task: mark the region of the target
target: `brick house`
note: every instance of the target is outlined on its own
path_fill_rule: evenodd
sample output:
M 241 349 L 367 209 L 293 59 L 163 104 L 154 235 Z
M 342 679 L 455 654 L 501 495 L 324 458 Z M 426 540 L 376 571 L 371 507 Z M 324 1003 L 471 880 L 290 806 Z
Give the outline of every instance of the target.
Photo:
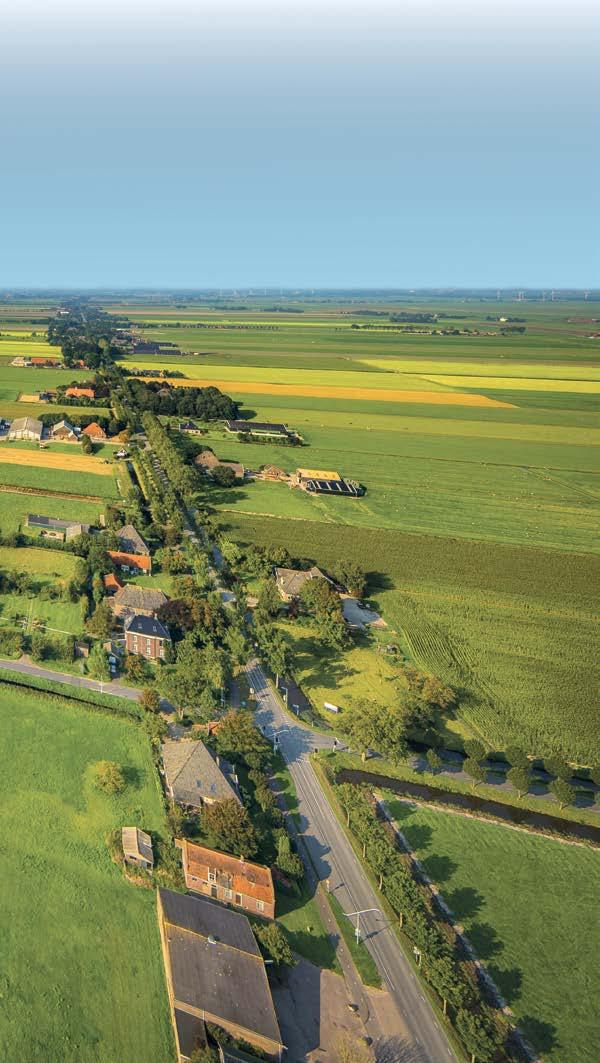
M 91 440 L 101 441 L 107 439 L 107 435 L 103 428 L 96 422 L 92 422 L 87 427 L 82 430 L 81 434 L 86 436 Z
M 51 437 L 56 440 L 65 440 L 72 441 L 77 440 L 78 437 L 73 425 L 71 425 L 67 420 L 61 420 L 51 428 Z
M 275 896 L 271 870 L 267 867 L 184 840 L 177 839 L 176 844 L 181 850 L 186 886 L 189 890 L 200 893 L 226 904 L 239 908 L 251 914 L 271 919 L 275 918 Z
M 135 615 L 127 623 L 125 629 L 126 652 L 152 660 L 162 660 L 165 656 L 167 647 L 171 645 L 171 638 L 168 630 L 160 621 L 155 618 L 142 615 Z

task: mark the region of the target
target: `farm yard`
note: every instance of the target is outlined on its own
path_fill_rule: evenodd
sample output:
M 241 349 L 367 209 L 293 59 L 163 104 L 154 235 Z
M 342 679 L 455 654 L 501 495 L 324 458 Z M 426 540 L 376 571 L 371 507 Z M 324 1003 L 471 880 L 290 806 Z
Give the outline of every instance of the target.
M 170 1063 L 173 1057 L 172 1038 L 152 891 L 133 888 L 109 859 L 105 834 L 124 823 L 137 824 L 159 835 L 163 829 L 163 815 L 147 738 L 133 723 L 86 709 L 55 697 L 0 685 L 0 690 L 2 764 L 0 842 L 2 852 L 0 930 L 3 945 L 2 1008 L 0 1016 L 0 1055 L 3 1059 L 34 1063 L 42 1058 L 50 1063 L 117 1063 L 138 1058 L 141 1042 L 148 1057 L 157 1063 Z M 122 796 L 109 797 L 93 787 L 92 764 L 107 757 L 126 767 L 130 781 Z
M 489 823 L 388 797 L 387 809 L 460 924 L 515 1015 L 519 1027 L 544 1059 L 556 1063 L 593 1063 L 596 1057 L 595 1016 L 591 1004 L 599 976 L 600 939 L 595 901 L 600 885 L 600 853 L 583 847 L 569 845 L 497 824 Z

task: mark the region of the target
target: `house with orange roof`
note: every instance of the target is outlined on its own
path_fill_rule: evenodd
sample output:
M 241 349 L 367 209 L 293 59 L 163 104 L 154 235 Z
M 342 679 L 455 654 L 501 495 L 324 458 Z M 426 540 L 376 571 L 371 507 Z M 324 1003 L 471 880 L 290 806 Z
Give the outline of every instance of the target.
M 271 919 L 275 918 L 275 896 L 271 870 L 265 866 L 190 842 L 186 839 L 178 839 L 175 844 L 181 849 L 185 882 L 188 889 L 249 913 Z
M 103 428 L 96 422 L 93 422 L 81 431 L 81 435 L 86 435 L 89 439 L 102 441 L 107 439 L 107 435 Z
M 109 550 L 108 554 L 118 568 L 127 573 L 151 573 L 152 565 L 151 557 L 148 555 L 140 555 L 121 551 Z
M 66 389 L 65 394 L 67 397 L 84 398 L 95 399 L 95 390 L 90 387 L 81 387 L 73 386 Z

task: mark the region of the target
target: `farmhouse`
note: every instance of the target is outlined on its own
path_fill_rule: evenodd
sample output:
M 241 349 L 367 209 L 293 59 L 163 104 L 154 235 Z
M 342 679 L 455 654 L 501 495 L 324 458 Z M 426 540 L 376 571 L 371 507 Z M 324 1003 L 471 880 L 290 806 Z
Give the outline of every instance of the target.
M 151 871 L 154 865 L 152 842 L 150 835 L 136 827 L 122 827 L 122 844 L 124 860 L 127 864 Z
M 313 565 L 309 570 L 298 570 L 279 567 L 275 568 L 275 575 L 277 588 L 283 601 L 288 602 L 298 599 L 304 585 L 309 581 L 313 579 L 326 579 L 331 582 L 322 570 Z
M 66 388 L 65 394 L 67 397 L 80 398 L 84 398 L 95 399 L 95 390 L 90 387 L 81 387 L 74 386 Z
M 23 417 L 21 418 L 16 418 L 12 423 L 8 433 L 8 440 L 30 440 L 40 442 L 43 431 L 43 425 L 40 420 L 30 417 Z
M 171 638 L 168 630 L 158 619 L 140 614 L 133 617 L 127 621 L 125 628 L 126 649 L 128 653 L 143 657 L 150 660 L 161 660 L 165 658 L 166 647 L 171 645 Z
M 165 781 L 168 794 L 176 803 L 195 809 L 200 809 L 203 805 L 232 799 L 242 804 L 237 788 L 238 782 L 232 766 L 222 758 L 213 756 L 201 740 L 166 740 L 162 747 L 162 753 Z
M 267 867 L 208 848 L 182 839 L 175 843 L 181 849 L 184 873 L 187 888 L 229 905 L 233 905 L 253 914 L 273 919 L 275 914 L 275 896 L 271 870 Z
M 26 522 L 26 526 L 39 532 L 42 537 L 56 539 L 60 541 L 68 541 L 82 534 L 89 532 L 91 525 L 74 521 L 62 520 L 48 517 L 44 515 L 38 515 L 28 514 Z
M 236 434 L 249 434 L 266 437 L 277 438 L 289 438 L 292 434 L 284 424 L 277 423 L 259 422 L 244 420 L 226 420 L 225 425 L 226 431 Z
M 179 1058 L 189 1059 L 195 1047 L 205 1041 L 205 1021 L 215 1024 L 237 1039 L 243 1039 L 266 1053 L 269 1058 L 280 1059 L 283 1046 L 264 963 L 247 917 L 214 904 L 204 898 L 188 896 L 160 888 L 157 892 L 158 919 L 168 991 Z
M 111 599 L 111 607 L 115 616 L 123 618 L 137 614 L 149 616 L 154 616 L 161 606 L 167 602 L 168 598 L 162 591 L 140 587 L 133 584 L 127 584 L 119 589 Z
M 30 363 L 32 366 L 52 368 L 62 367 L 63 364 L 61 360 L 56 358 L 41 356 L 35 356 L 31 358 Z
M 67 420 L 61 420 L 51 428 L 51 435 L 54 440 L 68 440 L 70 441 L 77 440 L 78 436 L 74 427 Z
M 10 364 L 14 367 L 30 367 L 32 363 L 30 358 L 27 358 L 23 356 L 18 356 L 13 358 Z
M 124 526 L 116 532 L 121 550 L 127 553 L 135 555 L 149 556 L 150 551 L 146 543 L 133 525 L 129 524 Z
M 260 467 L 260 478 L 269 481 L 287 481 L 289 478 L 289 474 L 275 465 L 267 464 Z
M 98 441 L 107 440 L 107 435 L 103 428 L 96 422 L 93 422 L 82 430 L 81 434 L 86 436 L 91 440 Z
M 195 460 L 195 464 L 203 469 L 209 475 L 219 466 L 232 469 L 237 479 L 244 479 L 245 473 L 244 465 L 238 462 L 226 461 L 219 460 L 211 449 L 206 449 L 196 456 Z
M 180 422 L 178 427 L 180 432 L 194 435 L 201 434 L 203 430 L 192 420 L 188 420 L 183 422 Z
M 150 555 L 140 555 L 119 550 L 107 550 L 108 554 L 116 566 L 126 573 L 151 573 L 152 563 Z

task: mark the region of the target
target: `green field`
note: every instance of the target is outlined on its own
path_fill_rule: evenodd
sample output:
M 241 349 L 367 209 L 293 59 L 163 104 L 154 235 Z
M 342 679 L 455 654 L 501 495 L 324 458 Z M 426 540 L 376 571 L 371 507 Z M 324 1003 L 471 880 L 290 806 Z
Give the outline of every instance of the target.
M 21 529 L 24 533 L 28 534 L 25 522 L 29 513 L 46 515 L 58 519 L 79 521 L 96 525 L 103 508 L 102 504 L 94 503 L 42 494 L 30 494 L 7 491 L 0 491 L 0 531 L 5 535 Z M 42 490 L 48 491 L 52 489 L 46 482 Z
M 161 833 L 163 814 L 148 742 L 134 724 L 52 698 L 1 685 L 0 694 L 2 762 L 0 840 L 2 855 L 0 925 L 3 958 L 0 1057 L 22 1063 L 121 1063 L 138 1059 L 142 1044 L 144 1057 L 156 1063 L 170 1063 L 173 1057 L 172 1036 L 156 918 L 154 892 L 131 886 L 109 859 L 104 835 L 127 822 Z M 118 799 L 97 792 L 91 781 L 91 766 L 100 759 L 113 759 L 126 768 L 131 783 Z
M 594 556 L 471 541 L 346 527 L 334 524 L 223 514 L 222 525 L 230 536 L 240 542 L 283 545 L 294 556 L 309 558 L 327 567 L 344 556 L 362 564 L 369 574 L 374 604 L 387 620 L 408 656 L 421 667 L 442 677 L 460 692 L 460 719 L 499 748 L 519 740 L 535 753 L 558 749 L 587 763 L 600 757 L 600 731 L 595 693 L 598 685 L 598 658 L 589 652 L 599 638 L 595 591 L 600 577 L 600 561 Z
M 0 547 L 0 570 L 7 572 L 15 571 L 28 573 L 34 582 L 32 590 L 26 594 L 0 594 L 0 624 L 14 624 L 27 618 L 27 631 L 31 631 L 36 620 L 43 621 L 49 632 L 53 631 L 78 635 L 83 632 L 83 618 L 80 604 L 76 602 L 40 598 L 43 588 L 51 586 L 62 588 L 74 574 L 77 559 L 74 555 L 42 549 Z
M 436 884 L 512 1010 L 521 1029 L 544 1059 L 562 1063 L 593 1063 L 597 1057 L 597 1018 L 593 1004 L 600 975 L 600 925 L 597 919 L 597 897 L 600 886 L 600 853 L 580 846 L 572 846 L 513 829 L 390 799 L 387 806 L 431 879 Z
M 51 469 L 34 465 L 20 465 L 0 462 L 0 483 L 9 487 L 26 487 L 42 492 L 54 492 L 95 497 L 105 500 L 117 499 L 119 493 L 115 475 L 108 476 L 89 472 L 81 472 L 56 468 Z M 30 497 L 28 512 L 46 511 L 48 503 L 42 501 L 33 493 Z M 35 454 L 32 453 L 32 464 L 35 460 Z M 97 513 L 98 502 L 93 509 Z

